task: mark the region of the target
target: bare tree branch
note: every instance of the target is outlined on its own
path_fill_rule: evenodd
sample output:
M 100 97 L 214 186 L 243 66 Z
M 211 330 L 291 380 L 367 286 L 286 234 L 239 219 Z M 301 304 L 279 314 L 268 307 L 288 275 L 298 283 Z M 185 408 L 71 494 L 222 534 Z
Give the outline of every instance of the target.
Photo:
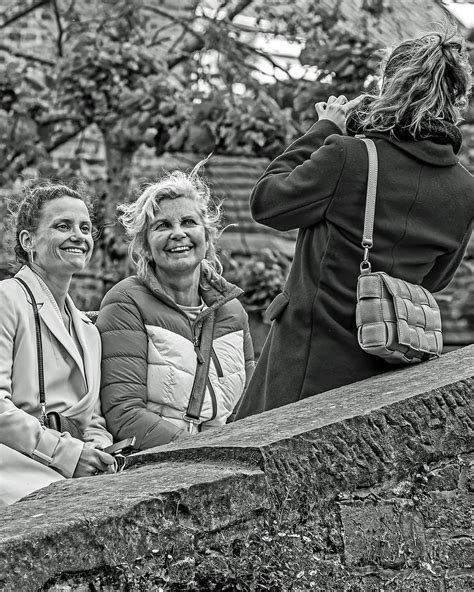
M 234 9 L 231 10 L 228 14 L 226 18 L 229 20 L 232 20 L 250 5 L 252 4 L 253 0 L 240 0 L 237 4 Z
M 235 44 L 240 46 L 244 51 L 246 50 L 249 54 L 252 53 L 270 63 L 273 68 L 279 70 L 284 73 L 292 80 L 294 79 L 289 72 L 289 68 L 283 66 L 279 64 L 268 54 L 256 48 L 250 46 L 238 40 L 234 40 Z M 250 66 L 249 68 L 252 69 L 257 70 L 263 73 L 259 68 Z M 225 50 L 220 50 L 224 53 L 225 53 Z
M 54 66 L 56 62 L 40 57 L 13 50 L 12 48 L 4 44 L 0 44 L 0 51 L 4 51 L 9 53 L 10 55 L 41 64 L 48 66 Z
M 61 17 L 58 6 L 57 0 L 53 0 L 53 8 L 55 16 L 57 27 L 58 33 L 57 42 L 58 54 L 61 58 L 63 55 L 62 39 L 63 37 L 63 29 L 61 21 Z
M 184 47 L 182 53 L 178 56 L 168 58 L 167 63 L 170 69 L 176 66 L 186 59 L 190 54 L 203 48 L 205 43 L 205 38 L 202 36 L 197 37 L 192 40 Z M 253 0 L 240 0 L 234 8 L 229 11 L 224 20 L 231 21 L 250 5 L 252 4 Z
M 37 0 L 29 6 L 20 10 L 16 13 L 15 13 L 0 24 L 0 29 L 6 27 L 26 15 L 38 8 L 44 5 L 49 4 L 51 0 Z
M 64 133 L 55 140 L 51 145 L 46 147 L 47 152 L 50 153 L 56 149 L 69 141 L 73 139 L 88 126 L 81 126 L 69 132 Z
M 198 42 L 204 43 L 202 36 L 192 29 L 192 27 L 186 24 L 186 21 L 181 17 L 177 17 L 170 13 L 162 9 L 152 6 L 148 5 L 144 5 L 143 8 L 150 11 L 160 15 L 170 20 L 171 22 L 176 24 L 183 28 L 186 32 L 195 37 Z

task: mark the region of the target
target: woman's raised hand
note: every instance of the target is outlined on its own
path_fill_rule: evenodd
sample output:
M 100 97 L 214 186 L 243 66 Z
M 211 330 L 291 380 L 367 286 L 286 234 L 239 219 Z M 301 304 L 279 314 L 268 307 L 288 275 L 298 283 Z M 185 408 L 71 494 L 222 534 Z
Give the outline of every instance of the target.
M 346 131 L 346 126 L 345 124 L 347 112 L 356 106 L 362 99 L 363 94 L 350 101 L 343 95 L 338 96 L 338 97 L 331 95 L 326 102 L 322 101 L 315 104 L 315 108 L 320 121 L 324 119 L 332 121 L 341 128 L 344 134 Z
M 113 472 L 115 463 L 115 460 L 113 456 L 97 448 L 95 444 L 90 442 L 86 442 L 73 475 L 74 478 L 78 477 L 89 476 L 105 472 Z

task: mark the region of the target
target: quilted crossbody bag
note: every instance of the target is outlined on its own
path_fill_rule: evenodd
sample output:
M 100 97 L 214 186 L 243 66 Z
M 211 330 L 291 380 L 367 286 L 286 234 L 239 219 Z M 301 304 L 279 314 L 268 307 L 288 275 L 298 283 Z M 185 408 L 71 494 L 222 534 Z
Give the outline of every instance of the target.
M 358 332 L 358 340 L 361 347 L 366 353 L 378 356 L 393 364 L 414 363 L 440 356 L 443 347 L 440 309 L 433 295 L 426 288 L 391 276 L 383 272 L 372 272 L 369 260 L 369 251 L 373 246 L 373 232 L 377 185 L 378 163 L 376 147 L 372 139 L 362 138 L 367 148 L 369 159 L 369 168 L 363 238 L 364 259 L 361 263 L 357 287 L 356 321 Z
M 35 320 L 38 374 L 40 405 L 41 412 L 40 417 L 40 423 L 45 427 L 53 429 L 62 433 L 69 432 L 72 437 L 83 440 L 83 435 L 81 430 L 77 424 L 71 419 L 63 415 L 56 412 L 46 412 L 46 399 L 44 383 L 43 351 L 42 344 L 42 340 L 40 322 L 37 304 L 32 292 L 27 284 L 19 277 L 14 278 L 23 285 L 30 298 Z

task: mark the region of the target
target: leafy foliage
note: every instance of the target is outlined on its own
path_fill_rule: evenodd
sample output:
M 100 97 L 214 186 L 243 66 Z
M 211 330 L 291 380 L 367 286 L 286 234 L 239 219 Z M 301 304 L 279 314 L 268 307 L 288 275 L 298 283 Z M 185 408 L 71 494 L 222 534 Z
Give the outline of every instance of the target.
M 14 43 L 1 45 L 5 59 L 0 68 L 0 169 L 4 181 L 13 178 L 27 166 L 43 161 L 51 151 L 93 123 L 101 130 L 107 143 L 132 155 L 142 142 L 155 147 L 158 154 L 165 151 L 190 150 L 205 152 L 253 154 L 272 157 L 314 118 L 313 102 L 336 89 L 354 95 L 372 70 L 372 45 L 363 34 L 348 33 L 337 2 L 329 7 L 324 3 L 301 0 L 295 4 L 249 0 L 223 4 L 216 10 L 203 0 L 195 2 L 195 10 L 178 16 L 143 0 L 81 1 L 51 0 L 34 4 L 27 10 L 17 10 L 17 20 L 26 19 L 30 11 L 36 10 L 47 16 L 56 53 L 45 57 L 18 53 Z M 303 45 L 300 60 L 304 66 L 319 68 L 316 80 L 293 80 L 283 64 L 276 62 L 266 49 L 255 46 L 254 39 L 235 18 L 250 8 L 263 38 L 273 38 L 277 33 Z M 265 84 L 257 73 L 264 67 L 266 72 Z M 16 22 L 14 17 L 5 20 L 11 29 Z M 374 11 L 373 2 L 366 2 L 368 10 Z
M 282 292 L 287 277 L 291 261 L 281 253 L 267 249 L 263 250 L 242 261 L 229 258 L 224 262 L 224 275 L 232 282 L 236 284 L 244 290 L 242 301 L 247 309 L 262 311 L 268 306 L 278 293 Z
M 194 151 L 212 151 L 216 153 L 239 154 L 245 154 L 257 156 L 275 157 L 294 134 L 295 130 L 289 109 L 284 109 L 270 96 L 260 91 L 255 97 L 247 96 L 235 96 L 230 93 L 224 94 L 217 92 L 203 100 L 195 106 L 193 121 L 190 128 L 187 146 Z

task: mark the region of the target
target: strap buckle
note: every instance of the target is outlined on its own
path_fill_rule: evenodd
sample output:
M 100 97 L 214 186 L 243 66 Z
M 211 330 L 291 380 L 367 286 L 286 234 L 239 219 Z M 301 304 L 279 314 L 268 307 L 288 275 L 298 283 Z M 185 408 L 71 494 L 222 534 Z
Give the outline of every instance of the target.
M 41 413 L 40 411 L 40 416 L 39 420 L 42 427 L 46 427 L 47 419 L 46 406 L 45 402 L 41 402 L 40 405 Z
M 188 423 L 188 431 L 191 435 L 192 434 L 194 430 L 194 426 L 198 427 L 201 423 L 201 421 L 200 420 L 193 417 L 191 417 L 185 412 L 182 417 L 184 418 L 182 419 Z
M 364 239 L 361 244 L 364 249 L 364 255 L 363 260 L 360 265 L 360 271 L 362 274 L 371 273 L 371 264 L 369 260 L 369 252 L 373 245 L 372 240 L 368 239 Z

